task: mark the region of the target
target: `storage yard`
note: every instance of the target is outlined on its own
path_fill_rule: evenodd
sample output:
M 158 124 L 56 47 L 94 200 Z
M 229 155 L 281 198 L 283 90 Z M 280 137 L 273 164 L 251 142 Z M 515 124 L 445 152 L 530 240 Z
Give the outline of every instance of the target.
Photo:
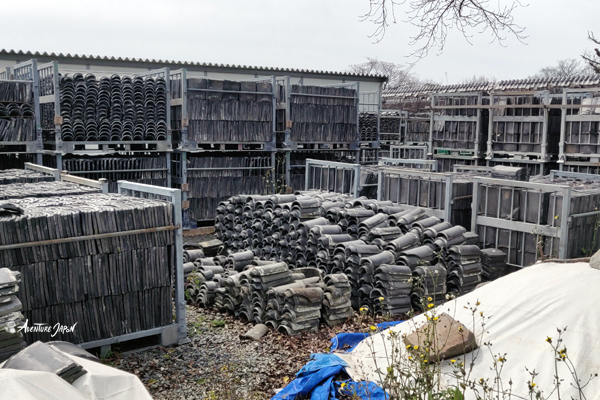
M 340 371 L 322 380 L 339 392 L 351 380 L 385 384 L 369 361 L 369 344 L 385 347 L 387 328 L 409 334 L 407 319 L 418 321 L 431 313 L 457 305 L 467 308 L 482 298 L 497 315 L 502 301 L 525 308 L 526 289 L 500 300 L 502 288 L 544 282 L 551 288 L 558 284 L 544 276 L 543 267 L 574 280 L 569 265 L 593 281 L 599 277 L 587 264 L 600 247 L 600 78 L 515 80 L 473 85 L 433 85 L 384 91 L 386 77 L 344 73 L 37 54 L 0 53 L 0 82 L 0 360 L 6 369 L 53 372 L 78 390 L 72 399 L 94 386 L 82 377 L 105 376 L 78 359 L 100 360 L 130 374 L 129 398 L 299 399 L 310 392 L 298 372 L 313 354 L 337 350 Z M 562 324 L 561 307 L 555 305 L 546 325 Z M 572 356 L 594 372 L 578 343 Z M 356 342 L 338 347 L 345 335 L 358 334 Z M 37 323 L 61 329 L 22 329 Z M 506 340 L 494 330 L 494 340 Z

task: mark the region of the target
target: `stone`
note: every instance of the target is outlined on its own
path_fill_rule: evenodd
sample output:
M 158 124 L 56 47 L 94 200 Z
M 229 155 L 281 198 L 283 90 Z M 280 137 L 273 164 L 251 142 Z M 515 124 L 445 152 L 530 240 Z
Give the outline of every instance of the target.
M 424 354 L 430 362 L 440 361 L 462 355 L 472 351 L 478 347 L 473 333 L 464 325 L 447 314 L 443 312 L 436 321 L 428 321 L 428 323 L 420 327 L 415 331 L 404 338 L 405 345 L 413 347 L 418 346 L 417 354 Z M 435 330 L 435 336 L 429 331 Z
M 262 324 L 258 324 L 253 327 L 247 332 L 243 335 L 240 337 L 247 339 L 255 340 L 256 341 L 260 340 L 263 336 L 267 334 L 269 330 L 269 326 Z
M 591 258 L 589 264 L 592 268 L 600 270 L 600 250 L 594 254 Z

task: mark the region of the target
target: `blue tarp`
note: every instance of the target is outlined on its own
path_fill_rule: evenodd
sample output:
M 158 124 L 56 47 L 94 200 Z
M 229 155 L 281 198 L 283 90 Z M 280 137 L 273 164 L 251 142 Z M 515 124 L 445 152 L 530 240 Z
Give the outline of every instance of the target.
M 343 371 L 347 364 L 334 354 L 312 354 L 309 362 L 296 374 L 296 378 L 270 400 L 295 400 L 297 396 L 310 394 L 310 400 L 336 400 L 339 393 L 354 394 L 365 400 L 385 400 L 389 398 L 381 388 L 371 382 L 333 381 L 336 375 Z M 332 338 L 332 350 L 340 349 L 346 345 L 351 346 L 350 352 L 361 341 L 368 337 L 368 333 L 341 333 Z M 377 325 L 379 331 L 398 324 L 403 321 L 385 322 Z
M 347 344 L 350 348 L 346 351 L 348 352 L 352 351 L 360 342 L 370 335 L 367 333 L 340 333 L 331 339 L 332 346 L 331 347 L 331 351 L 337 350 L 341 350 Z M 404 321 L 393 321 L 391 322 L 384 322 L 377 325 L 378 331 L 385 330 Z

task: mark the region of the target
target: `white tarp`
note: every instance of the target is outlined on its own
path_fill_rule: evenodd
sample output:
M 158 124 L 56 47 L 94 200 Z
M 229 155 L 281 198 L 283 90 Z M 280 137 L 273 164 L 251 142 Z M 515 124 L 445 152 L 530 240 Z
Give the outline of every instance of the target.
M 507 353 L 502 378 L 506 386 L 512 378 L 512 391 L 515 396 L 529 397 L 527 381 L 531 379 L 525 367 L 540 374 L 534 379 L 536 385 L 547 397 L 554 388 L 554 353 L 546 341 L 547 337 L 557 338 L 557 328 L 569 327 L 563 337 L 569 358 L 573 361 L 578 375 L 583 382 L 592 374 L 600 372 L 600 270 L 593 269 L 586 263 L 563 264 L 545 263 L 535 265 L 492 282 L 464 296 L 438 307 L 437 313 L 445 312 L 473 330 L 480 346 L 485 342 L 491 342 L 494 355 Z M 350 353 L 338 355 L 349 364 L 347 371 L 355 381 L 368 380 L 379 382 L 374 363 L 384 372 L 389 364 L 385 355 L 384 340 L 390 340 L 385 331 L 363 341 Z M 481 378 L 494 382 L 495 372 L 489 368 L 494 364 L 488 347 L 484 347 L 478 352 L 472 377 L 477 380 Z M 562 399 L 579 398 L 578 394 L 570 384 L 573 380 L 563 364 L 559 362 L 559 375 L 564 381 L 560 388 Z M 408 334 L 425 322 L 425 315 L 419 315 L 411 320 L 396 326 L 392 330 Z M 463 306 L 473 306 L 478 300 L 480 304 L 477 310 L 492 318 L 486 320 L 484 336 L 478 317 L 474 328 L 471 312 Z M 600 400 L 600 378 L 596 378 L 583 390 L 588 400 Z M 442 372 L 448 377 L 452 370 L 449 361 L 442 361 Z M 467 367 L 476 351 L 466 355 L 464 363 Z
M 140 380 L 134 375 L 103 364 L 61 352 L 81 365 L 87 372 L 71 385 L 56 375 L 48 372 L 25 371 L 10 369 L 0 369 L 0 400 L 110 400 L 152 400 L 152 398 Z

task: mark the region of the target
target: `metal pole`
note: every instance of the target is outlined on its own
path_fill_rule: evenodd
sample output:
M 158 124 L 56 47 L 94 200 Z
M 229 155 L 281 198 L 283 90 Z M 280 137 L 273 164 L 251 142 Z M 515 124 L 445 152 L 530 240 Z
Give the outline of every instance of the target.
M 477 216 L 478 212 L 479 192 L 479 183 L 477 179 L 475 179 L 473 183 L 473 195 L 471 209 L 472 214 L 471 219 L 471 232 L 476 233 L 477 233 Z
M 450 175 L 446 177 L 445 200 L 445 210 L 444 216 L 445 214 L 445 219 L 447 222 L 451 222 L 452 202 L 453 181 L 453 177 L 454 176 Z
M 383 188 L 383 184 L 384 174 L 383 170 L 379 170 L 378 173 L 377 192 L 377 200 L 380 201 L 382 200 L 383 196 L 382 190 Z
M 566 137 L 566 121 L 567 111 L 566 107 L 567 103 L 567 89 L 563 89 L 562 101 L 561 118 L 561 124 L 559 144 L 559 153 L 558 162 L 560 171 L 564 170 L 564 163 L 566 160 L 564 149 L 564 145 Z
M 306 160 L 305 179 L 305 186 L 304 188 L 307 192 L 310 188 L 310 181 L 311 165 L 311 160 L 309 159 Z
M 561 214 L 561 222 L 560 233 L 561 235 L 559 245 L 559 258 L 564 259 L 568 258 L 568 248 L 569 216 L 571 204 L 572 192 L 572 188 L 568 187 L 563 189 L 563 198 Z

